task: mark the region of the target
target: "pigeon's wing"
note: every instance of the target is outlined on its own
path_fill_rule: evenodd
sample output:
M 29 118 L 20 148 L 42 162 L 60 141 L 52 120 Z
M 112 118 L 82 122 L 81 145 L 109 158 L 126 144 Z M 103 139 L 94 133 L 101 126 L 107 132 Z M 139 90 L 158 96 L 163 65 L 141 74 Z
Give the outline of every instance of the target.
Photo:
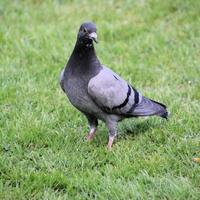
M 137 91 L 118 75 L 111 70 L 105 67 L 103 67 L 103 69 L 94 77 L 89 81 L 88 86 L 88 92 L 91 97 L 100 108 L 105 111 L 109 113 L 117 114 L 128 115 L 133 108 L 141 101 L 141 96 Z

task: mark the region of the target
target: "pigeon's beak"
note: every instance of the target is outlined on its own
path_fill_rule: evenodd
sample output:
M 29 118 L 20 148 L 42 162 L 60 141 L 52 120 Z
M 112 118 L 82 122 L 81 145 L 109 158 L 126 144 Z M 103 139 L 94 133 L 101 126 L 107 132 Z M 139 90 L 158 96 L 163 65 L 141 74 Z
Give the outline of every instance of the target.
M 89 34 L 89 36 L 94 42 L 98 43 L 97 36 L 96 32 L 93 32 Z

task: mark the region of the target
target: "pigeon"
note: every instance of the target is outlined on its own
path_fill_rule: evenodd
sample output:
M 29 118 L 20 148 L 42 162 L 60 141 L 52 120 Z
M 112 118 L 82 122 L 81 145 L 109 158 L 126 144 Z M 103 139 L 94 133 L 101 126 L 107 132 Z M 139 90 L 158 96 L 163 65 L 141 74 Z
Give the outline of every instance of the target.
M 72 105 L 85 115 L 88 121 L 89 127 L 89 132 L 86 136 L 87 141 L 91 141 L 93 138 L 97 129 L 98 124 L 98 120 L 104 121 L 109 131 L 108 148 L 111 151 L 113 142 L 117 134 L 117 123 L 125 118 L 149 116 L 156 115 L 166 119 L 168 118 L 168 113 L 166 105 L 163 104 L 145 97 L 130 84 L 113 71 L 105 66 L 101 64 L 95 52 L 94 43 L 97 43 L 97 30 L 96 25 L 92 22 L 84 22 L 79 29 L 74 49 L 65 67 L 62 71 L 60 77 L 60 86 L 67 96 Z

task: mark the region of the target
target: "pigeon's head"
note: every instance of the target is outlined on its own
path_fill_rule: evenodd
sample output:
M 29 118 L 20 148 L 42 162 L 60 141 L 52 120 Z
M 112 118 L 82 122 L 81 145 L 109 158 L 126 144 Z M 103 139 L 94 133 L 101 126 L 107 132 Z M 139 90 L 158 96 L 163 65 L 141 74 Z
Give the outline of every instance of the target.
M 87 47 L 89 47 L 93 45 L 93 41 L 97 43 L 98 41 L 97 42 L 97 37 L 96 30 L 97 32 L 96 25 L 94 23 L 90 22 L 86 22 L 81 25 L 79 30 L 78 35 L 77 37 L 79 42 Z

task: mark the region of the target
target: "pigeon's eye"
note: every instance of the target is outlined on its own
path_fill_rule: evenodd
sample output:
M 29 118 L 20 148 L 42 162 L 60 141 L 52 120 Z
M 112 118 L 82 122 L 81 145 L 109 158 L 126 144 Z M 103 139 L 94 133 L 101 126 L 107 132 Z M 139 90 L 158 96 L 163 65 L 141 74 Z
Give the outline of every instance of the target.
M 86 28 L 83 28 L 83 32 L 86 33 L 87 32 Z

